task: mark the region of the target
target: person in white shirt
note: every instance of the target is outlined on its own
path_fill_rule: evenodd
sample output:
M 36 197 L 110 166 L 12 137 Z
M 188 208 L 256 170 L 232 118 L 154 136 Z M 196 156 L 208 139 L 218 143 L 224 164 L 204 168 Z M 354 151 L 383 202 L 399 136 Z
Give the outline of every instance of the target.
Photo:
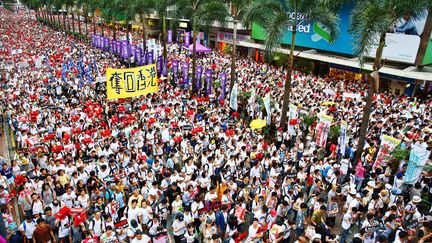
M 32 205 L 31 203 L 32 209 L 32 213 L 33 215 L 40 214 L 40 215 L 44 213 L 44 207 L 43 203 L 40 199 L 38 195 L 35 193 L 34 192 L 31 196 L 32 200 Z
M 396 233 L 396 237 L 394 241 L 392 242 L 397 243 L 402 243 L 407 242 L 409 234 L 405 231 L 401 230 L 398 230 Z
M 66 193 L 61 196 L 61 200 L 64 204 L 66 206 L 70 208 L 72 208 L 74 204 L 76 197 L 74 190 L 73 192 L 71 187 L 69 187 L 66 189 Z
M 130 220 L 135 220 L 138 222 L 142 222 L 142 213 L 140 209 L 140 208 L 137 207 L 138 200 L 137 199 L 133 199 L 131 202 L 131 206 L 130 207 L 128 206 L 125 211 L 125 216 L 126 214 L 129 223 L 132 221 Z
M 176 218 L 174 221 L 172 226 L 173 230 L 173 234 L 174 236 L 175 242 L 180 242 L 183 235 L 185 234 L 186 230 L 186 224 L 184 221 L 183 215 L 181 214 L 177 214 Z
M 151 242 L 151 238 L 145 234 L 143 234 L 141 230 L 137 230 L 135 234 L 135 239 L 134 237 L 131 241 L 131 243 L 147 243 Z
M 340 241 L 340 243 L 342 243 L 346 242 L 348 236 L 353 223 L 353 218 L 355 218 L 357 214 L 358 210 L 355 206 L 354 208 L 352 208 L 345 213 L 342 220 L 342 227 L 343 229 Z
M 259 233 L 257 233 L 259 228 L 260 228 L 259 220 L 256 218 L 254 218 L 252 226 L 251 224 L 248 231 L 248 237 L 246 240 L 246 242 L 259 242 L 259 241 L 262 237 L 263 236 L 263 232 Z
M 260 163 L 256 162 L 254 166 L 251 168 L 250 173 L 250 178 L 253 179 L 254 177 L 258 177 L 259 178 L 261 174 L 262 169 L 261 168 Z
M 214 186 L 211 186 L 210 190 L 207 194 L 206 192 L 205 198 L 205 202 L 211 202 L 216 199 L 217 199 L 217 194 L 216 194 Z
M 58 226 L 58 236 L 59 242 L 67 242 L 67 239 L 69 239 L 69 243 L 72 239 L 71 230 L 71 222 L 72 220 L 67 216 L 61 220 L 57 220 L 56 223 Z
M 88 227 L 93 236 L 98 236 L 98 237 L 102 235 L 103 231 L 105 231 L 105 224 L 102 218 L 101 217 L 101 213 L 100 211 L 96 211 L 95 210 L 93 219 L 90 220 L 88 225 L 89 225 Z
M 137 221 L 133 219 L 134 220 L 131 220 L 129 228 L 127 230 L 127 236 L 128 236 L 130 241 L 132 241 L 135 237 L 137 232 L 140 231 L 142 232 L 142 228 L 141 225 L 139 225 Z
M 25 235 L 26 239 L 31 242 L 32 241 L 33 233 L 36 228 L 36 223 L 34 219 L 33 219 L 31 215 L 27 215 L 29 216 L 26 216 L 26 220 L 22 222 L 18 229 L 21 233 Z

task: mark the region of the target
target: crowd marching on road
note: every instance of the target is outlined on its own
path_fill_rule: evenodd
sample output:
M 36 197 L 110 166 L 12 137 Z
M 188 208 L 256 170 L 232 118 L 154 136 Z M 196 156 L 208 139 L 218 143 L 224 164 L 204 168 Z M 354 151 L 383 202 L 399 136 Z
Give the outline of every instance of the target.
M 0 205 L 8 229 L 7 242 L 133 242 L 341 242 L 432 242 L 431 198 L 432 182 L 429 173 L 418 173 L 415 183 L 407 184 L 408 161 L 398 163 L 382 155 L 380 146 L 385 138 L 400 141 L 399 149 L 408 151 L 416 146 L 430 151 L 432 144 L 432 99 L 418 99 L 384 92 L 374 95 L 373 108 L 364 151 L 356 151 L 366 92 L 366 82 L 315 76 L 297 71 L 293 72 L 290 118 L 286 127 L 278 128 L 281 111 L 285 70 L 247 57 L 237 57 L 236 69 L 239 98 L 233 106 L 229 99 L 219 99 L 222 87 L 215 85 L 207 98 L 201 98 L 207 92 L 202 86 L 198 98 L 190 95 L 188 82 L 181 77 L 174 83 L 172 68 L 173 60 L 190 61 L 190 52 L 177 44 L 169 44 L 167 66 L 168 77 L 159 79 L 159 92 L 129 99 L 109 100 L 97 81 L 108 68 L 126 68 L 126 64 L 119 57 L 39 23 L 22 11 L 15 14 L 0 7 L 0 95 L 4 108 L 3 114 L 13 132 L 16 149 L 15 157 L 10 161 L 3 159 L 0 182 Z M 214 83 L 222 72 L 230 72 L 231 57 L 215 50 L 199 56 L 197 64 L 212 71 Z M 346 128 L 343 140 L 321 125 L 322 117 L 331 117 L 331 126 Z M 8 205 L 13 197 L 17 199 L 22 220 L 18 226 L 11 216 Z M 270 121 L 270 125 L 261 129 L 250 128 L 250 121 L 257 118 Z M 355 153 L 361 153 L 361 161 L 354 161 Z M 271 103 L 271 113 L 266 108 L 266 101 Z M 133 38 L 139 44 L 139 34 Z

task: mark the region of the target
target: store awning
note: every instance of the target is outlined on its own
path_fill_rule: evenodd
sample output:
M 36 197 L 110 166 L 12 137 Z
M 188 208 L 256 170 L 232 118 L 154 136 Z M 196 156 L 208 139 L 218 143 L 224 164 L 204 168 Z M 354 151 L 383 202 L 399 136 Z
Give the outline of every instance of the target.
M 211 52 L 211 49 L 205 47 L 200 44 L 201 43 L 196 42 L 196 45 L 195 52 L 199 53 L 210 52 Z M 193 45 L 192 43 L 189 47 L 189 51 L 192 52 L 193 52 Z
M 315 50 L 309 50 L 307 51 L 294 51 L 294 55 L 303 58 L 325 62 L 345 66 L 352 67 L 360 70 L 361 67 L 359 61 L 355 58 L 351 59 L 347 59 L 342 57 L 338 57 L 327 55 L 323 53 L 320 53 Z M 392 67 L 384 66 L 380 69 L 380 73 L 401 77 L 411 79 L 419 80 L 432 81 L 432 70 L 422 71 L 417 71 L 415 67 L 410 67 L 403 69 L 399 69 Z M 264 50 L 265 46 L 261 44 L 246 41 L 242 41 L 237 44 L 240 46 Z M 362 68 L 364 70 L 372 71 L 373 63 L 365 63 Z M 276 51 L 287 54 L 289 54 L 290 50 L 281 48 Z

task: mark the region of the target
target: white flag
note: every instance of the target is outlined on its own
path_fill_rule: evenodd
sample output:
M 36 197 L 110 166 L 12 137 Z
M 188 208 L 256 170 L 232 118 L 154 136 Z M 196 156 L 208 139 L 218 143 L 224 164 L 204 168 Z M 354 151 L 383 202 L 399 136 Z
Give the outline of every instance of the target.
M 265 109 L 266 109 L 267 115 L 267 124 L 270 125 L 271 123 L 271 114 L 270 99 L 270 95 L 271 94 L 267 93 L 263 100 Z
M 238 107 L 237 101 L 238 91 L 237 83 L 235 83 L 232 89 L 230 97 L 230 107 L 232 110 L 237 111 Z

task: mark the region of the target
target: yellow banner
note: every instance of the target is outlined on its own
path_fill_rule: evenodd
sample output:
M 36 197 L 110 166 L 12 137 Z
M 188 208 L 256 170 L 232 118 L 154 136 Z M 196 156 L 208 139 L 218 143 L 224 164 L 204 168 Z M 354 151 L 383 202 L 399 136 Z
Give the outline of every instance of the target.
M 127 69 L 114 69 L 108 68 L 106 71 L 107 99 L 111 99 L 126 98 L 140 96 L 145 94 L 157 92 L 158 90 L 158 81 L 157 77 L 156 64 L 152 64 L 150 65 Z

